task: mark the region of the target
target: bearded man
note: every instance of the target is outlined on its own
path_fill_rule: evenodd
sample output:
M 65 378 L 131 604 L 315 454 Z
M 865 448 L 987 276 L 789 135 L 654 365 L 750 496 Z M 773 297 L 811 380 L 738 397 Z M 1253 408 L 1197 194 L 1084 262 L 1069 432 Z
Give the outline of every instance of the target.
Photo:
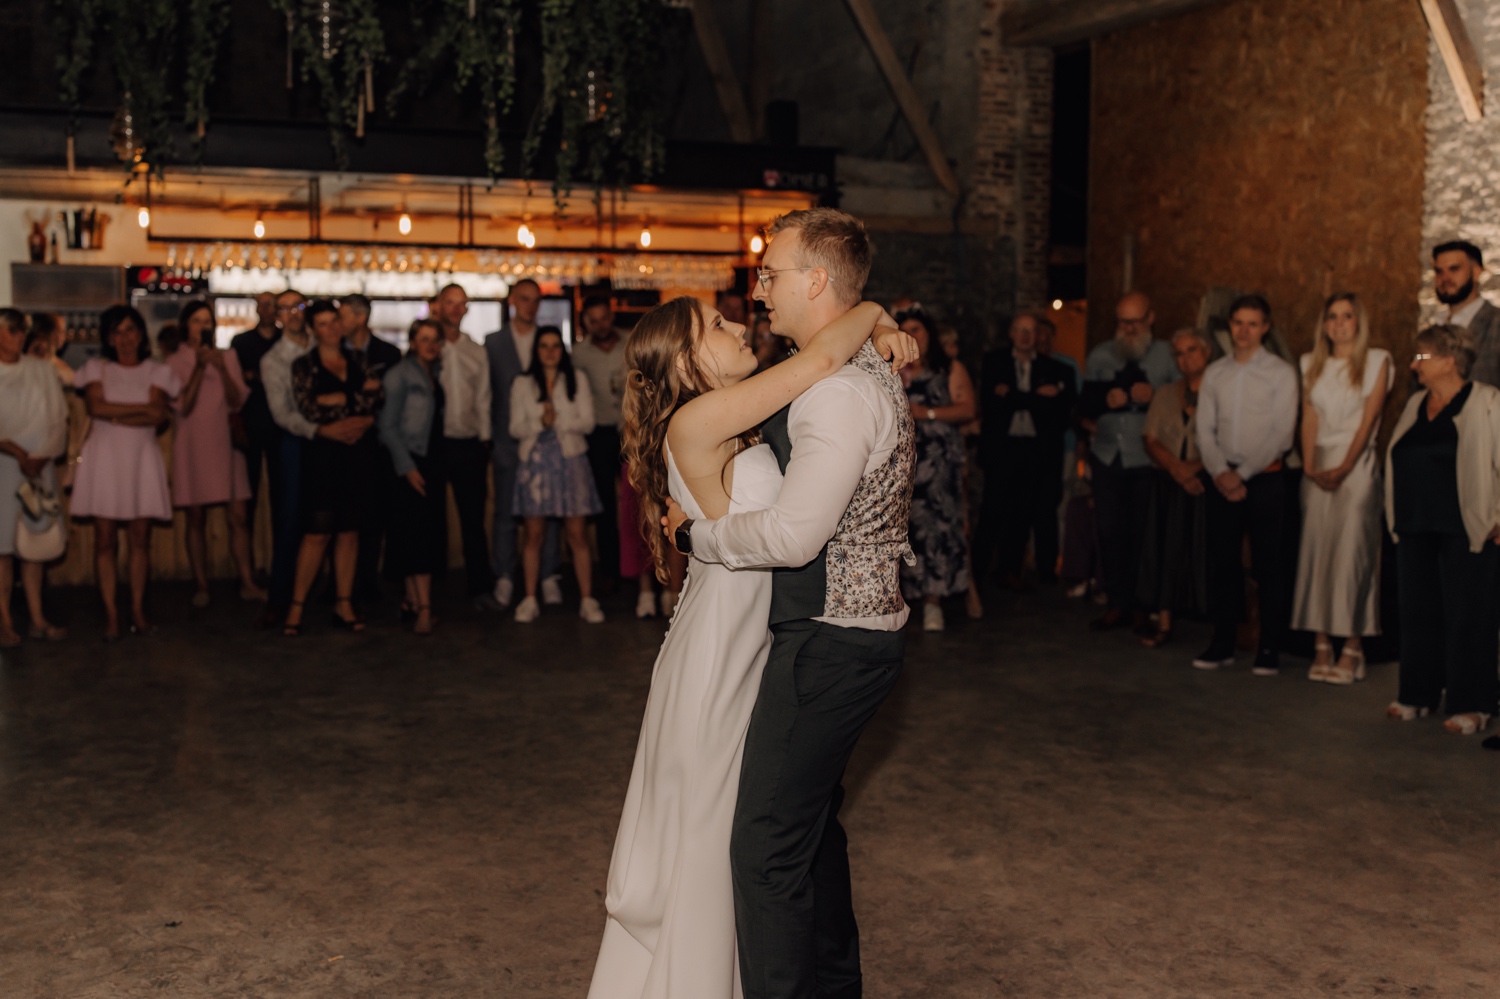
M 1439 301 L 1448 307 L 1446 323 L 1468 327 L 1475 334 L 1477 353 L 1471 377 L 1474 381 L 1500 386 L 1500 310 L 1480 296 L 1478 287 L 1483 271 L 1483 255 L 1479 248 L 1470 242 L 1459 240 L 1436 245 L 1433 250 L 1434 288 Z
M 1157 388 L 1180 378 L 1170 344 L 1153 338 L 1154 313 L 1148 296 L 1134 291 L 1121 298 L 1116 307 L 1115 337 L 1093 349 L 1086 360 L 1080 410 L 1093 435 L 1090 450 L 1096 525 L 1108 604 L 1106 614 L 1092 623 L 1097 630 L 1132 624 L 1144 626 L 1144 614 L 1136 599 L 1140 538 L 1144 535 L 1152 486 L 1152 466 L 1143 441 L 1146 412 Z

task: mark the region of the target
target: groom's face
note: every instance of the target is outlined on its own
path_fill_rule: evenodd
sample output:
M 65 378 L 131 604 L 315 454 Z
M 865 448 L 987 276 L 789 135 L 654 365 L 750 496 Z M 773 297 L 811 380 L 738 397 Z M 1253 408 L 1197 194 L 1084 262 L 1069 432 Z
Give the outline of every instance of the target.
M 826 276 L 821 268 L 808 267 L 803 257 L 799 233 L 793 228 L 777 234 L 769 243 L 761 262 L 760 273 L 753 299 L 766 303 L 773 333 L 790 338 L 800 345 L 825 324 L 826 319 L 813 313 L 818 311 L 817 281 L 821 280 L 826 291 Z

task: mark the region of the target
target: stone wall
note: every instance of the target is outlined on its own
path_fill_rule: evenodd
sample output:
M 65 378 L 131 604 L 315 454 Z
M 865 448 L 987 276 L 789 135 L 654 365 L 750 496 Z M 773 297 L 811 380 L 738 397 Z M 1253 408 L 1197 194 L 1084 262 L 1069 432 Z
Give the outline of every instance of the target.
M 1500 5 L 1480 0 L 1458 0 L 1468 31 L 1486 71 L 1485 118 L 1475 123 L 1465 122 L 1456 92 L 1435 44 L 1430 44 L 1429 61 L 1430 102 L 1426 118 L 1426 175 L 1421 254 L 1416 264 L 1422 275 L 1422 321 L 1437 320 L 1444 311 L 1432 291 L 1430 247 L 1455 238 L 1467 239 L 1483 249 L 1492 270 L 1500 263 Z M 1500 282 L 1490 281 L 1485 295 L 1500 303 Z
M 1091 337 L 1107 336 L 1113 302 L 1122 290 L 1125 240 L 1135 238 L 1135 286 L 1154 296 L 1161 330 L 1192 324 L 1204 291 L 1215 286 L 1265 292 L 1293 351 L 1308 349 L 1323 297 L 1333 290 L 1355 289 L 1370 303 L 1375 343 L 1400 346 L 1416 324 L 1420 271 L 1412 265 L 1422 243 L 1423 126 L 1428 87 L 1427 29 L 1413 0 L 1231 0 L 1101 37 L 1094 48 L 1089 285 Z

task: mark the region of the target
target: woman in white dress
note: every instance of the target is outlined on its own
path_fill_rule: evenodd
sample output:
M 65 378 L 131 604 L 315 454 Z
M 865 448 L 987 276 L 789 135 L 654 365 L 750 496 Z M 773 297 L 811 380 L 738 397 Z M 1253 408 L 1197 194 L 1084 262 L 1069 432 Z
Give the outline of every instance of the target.
M 736 571 L 695 560 L 657 661 L 608 878 L 606 924 L 589 999 L 728 999 L 740 995 L 729 844 L 744 739 L 769 649 L 770 571 Z M 779 467 L 768 446 L 757 443 L 756 427 L 815 383 L 839 370 L 876 331 L 875 346 L 898 368 L 916 359 L 916 346 L 876 304 L 864 303 L 823 329 L 797 355 L 761 373 L 742 327 L 689 297 L 661 305 L 640 320 L 626 345 L 625 454 L 660 578 L 666 579 L 666 542 L 657 525 L 669 494 L 694 519 L 773 506 L 782 485 Z
M 1305 469 L 1302 486 L 1303 520 L 1291 626 L 1315 633 L 1315 656 L 1308 679 L 1344 686 L 1365 678 L 1362 637 L 1380 634 L 1378 606 L 1381 541 L 1381 501 L 1375 445 L 1380 417 L 1394 376 L 1389 352 L 1368 346 L 1369 326 L 1365 307 L 1353 293 L 1339 293 L 1326 301 L 1314 351 L 1300 358 L 1303 391 L 1302 448 Z M 1335 663 L 1331 635 L 1346 639 Z

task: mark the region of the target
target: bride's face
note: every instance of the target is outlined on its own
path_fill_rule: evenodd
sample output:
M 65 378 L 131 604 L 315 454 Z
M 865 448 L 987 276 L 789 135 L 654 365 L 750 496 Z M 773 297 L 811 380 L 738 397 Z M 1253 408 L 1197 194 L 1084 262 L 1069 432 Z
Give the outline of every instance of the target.
M 717 309 L 705 305 L 702 310 L 703 327 L 694 331 L 694 354 L 699 370 L 712 381 L 715 388 L 734 384 L 754 373 L 757 366 L 757 358 L 745 339 L 746 326 L 726 320 Z

